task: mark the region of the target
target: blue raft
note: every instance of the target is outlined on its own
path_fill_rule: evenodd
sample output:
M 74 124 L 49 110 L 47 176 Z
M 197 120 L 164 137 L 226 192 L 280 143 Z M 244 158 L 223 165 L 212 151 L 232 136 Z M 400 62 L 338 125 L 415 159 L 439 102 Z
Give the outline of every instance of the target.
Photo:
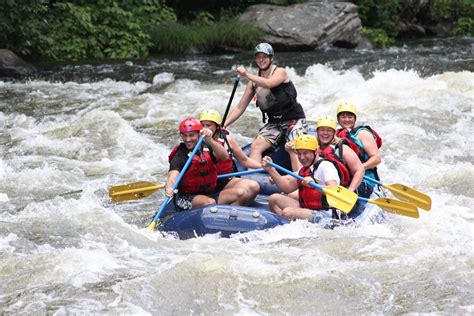
M 164 216 L 158 227 L 159 230 L 177 235 L 181 239 L 187 239 L 205 235 L 218 233 L 223 237 L 228 237 L 237 233 L 243 233 L 256 230 L 265 230 L 289 223 L 290 221 L 270 211 L 268 205 L 268 199 L 269 195 L 280 192 L 277 187 L 269 182 L 268 175 L 261 173 L 256 173 L 243 177 L 255 180 L 260 184 L 260 193 L 250 206 L 216 205 L 210 205 L 197 208 L 188 211 L 176 212 L 173 202 L 169 203 L 164 212 Z M 319 218 L 315 218 L 315 224 L 325 228 L 332 229 L 337 226 L 358 226 L 368 223 L 381 222 L 383 218 L 383 211 L 375 205 L 357 201 L 356 208 L 351 211 L 350 216 L 341 216 L 332 210 L 319 212 Z M 271 156 L 273 161 L 289 169 L 290 165 L 289 158 L 283 147 L 279 147 Z M 385 195 L 381 187 L 372 193 L 371 200 Z M 243 171 L 243 167 L 237 164 L 238 171 Z

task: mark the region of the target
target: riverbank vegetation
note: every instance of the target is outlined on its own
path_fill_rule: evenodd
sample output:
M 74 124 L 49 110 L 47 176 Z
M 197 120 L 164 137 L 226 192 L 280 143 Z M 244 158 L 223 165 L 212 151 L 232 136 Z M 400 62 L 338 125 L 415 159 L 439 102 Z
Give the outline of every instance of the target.
M 78 60 L 92 58 L 142 58 L 151 53 L 215 52 L 225 50 L 249 49 L 264 36 L 255 26 L 240 23 L 238 17 L 249 5 L 260 3 L 287 5 L 303 2 L 302 0 L 210 0 L 206 1 L 162 0 L 124 0 L 120 1 L 104 0 L 46 1 L 6 0 L 0 9 L 0 48 L 7 48 L 28 59 Z M 451 24 L 450 35 L 467 35 L 474 36 L 474 4 L 472 0 L 429 0 L 427 5 L 420 6 L 420 0 L 352 0 L 359 8 L 359 13 L 364 27 L 362 33 L 380 47 L 386 47 L 394 43 L 396 38 L 407 32 L 400 26 L 421 23 L 425 25 L 435 25 L 441 23 Z M 431 35 L 428 31 L 425 35 Z

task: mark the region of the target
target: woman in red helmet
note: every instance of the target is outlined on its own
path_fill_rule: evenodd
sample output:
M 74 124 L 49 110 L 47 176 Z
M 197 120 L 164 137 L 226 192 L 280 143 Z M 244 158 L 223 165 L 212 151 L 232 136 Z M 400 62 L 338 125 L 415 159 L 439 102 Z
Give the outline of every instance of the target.
M 232 110 L 224 123 L 224 128 L 229 126 L 241 116 L 248 106 L 254 96 L 256 97 L 256 104 L 262 112 L 264 125 L 259 131 L 257 136 L 252 143 L 249 157 L 257 161 L 261 161 L 263 152 L 286 141 L 294 141 L 299 135 L 306 134 L 307 128 L 304 111 L 301 105 L 297 101 L 297 92 L 285 69 L 277 66 L 273 64 L 274 51 L 271 45 L 267 43 L 261 43 L 255 47 L 255 60 L 256 64 L 259 69 L 258 75 L 254 75 L 250 73 L 243 67 L 238 67 L 236 70 L 239 75 L 249 79 L 244 93 L 239 102 Z M 301 166 L 295 153 L 291 151 L 289 152 L 294 172 Z
M 219 203 L 222 204 L 236 204 L 246 192 L 240 188 L 235 188 L 216 192 L 217 180 L 217 161 L 226 161 L 229 157 L 227 152 L 223 146 L 213 139 L 213 133 L 209 129 L 203 128 L 199 120 L 195 118 L 187 118 L 179 124 L 179 132 L 183 141 L 173 149 L 169 156 L 169 160 L 170 166 L 166 183 L 165 193 L 168 197 L 172 198 L 176 209 L 181 211 L 206 205 Z M 193 158 L 191 163 L 180 183 L 176 195 L 172 188 L 173 184 L 175 183 L 188 158 L 189 153 L 193 150 L 199 139 L 200 135 L 204 137 L 204 141 L 201 147 Z

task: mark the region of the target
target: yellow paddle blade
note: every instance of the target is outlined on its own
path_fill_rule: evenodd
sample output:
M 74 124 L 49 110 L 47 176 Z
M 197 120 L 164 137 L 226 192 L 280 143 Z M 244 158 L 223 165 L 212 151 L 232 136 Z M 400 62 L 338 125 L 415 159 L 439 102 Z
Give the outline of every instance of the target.
M 394 194 L 394 196 L 402 200 L 410 202 L 414 204 L 418 207 L 425 210 L 429 211 L 431 208 L 431 198 L 427 195 L 420 192 L 410 187 L 406 186 L 402 184 L 383 184 L 382 186 L 387 189 Z
M 409 202 L 388 198 L 378 198 L 374 200 L 368 200 L 368 203 L 374 204 L 380 207 L 386 211 L 392 213 L 396 214 L 410 217 L 415 218 L 419 218 L 419 213 L 417 207 L 413 204 Z
M 349 213 L 352 209 L 356 202 L 358 198 L 357 194 L 339 185 L 340 186 L 336 186 L 328 188 L 323 188 L 323 192 L 326 194 L 326 198 L 329 205 L 338 209 L 345 213 Z
M 154 231 L 156 227 L 156 223 L 157 222 L 153 221 L 147 226 L 147 230 Z
M 114 186 L 109 189 L 109 196 L 113 202 L 118 202 L 132 200 L 140 199 L 148 196 L 158 189 L 163 189 L 164 185 L 160 184 L 156 184 L 151 182 L 145 181 L 140 181 L 132 183 L 123 185 Z

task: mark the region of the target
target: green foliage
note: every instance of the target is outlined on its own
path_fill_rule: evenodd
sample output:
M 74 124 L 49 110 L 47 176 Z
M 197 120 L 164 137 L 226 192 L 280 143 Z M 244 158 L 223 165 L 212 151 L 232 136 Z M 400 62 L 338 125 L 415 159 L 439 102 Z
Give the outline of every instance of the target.
M 215 23 L 206 24 L 198 21 L 186 26 L 179 23 L 163 24 L 156 27 L 151 31 L 151 36 L 153 44 L 152 51 L 163 53 L 183 53 L 195 49 L 208 52 L 222 49 L 223 47 L 244 48 L 250 48 L 261 39 L 261 31 L 252 25 L 242 24 L 236 17 L 228 19 L 223 19 Z
M 428 16 L 432 21 L 449 20 L 457 20 L 461 17 L 474 17 L 474 0 L 431 0 L 429 5 Z
M 375 29 L 383 29 L 389 36 L 393 37 L 397 36 L 398 32 L 399 14 L 398 16 L 400 5 L 399 0 L 351 0 L 351 2 L 359 6 L 359 15 L 364 26 Z
M 379 48 L 385 48 L 389 46 L 394 44 L 395 42 L 394 38 L 389 37 L 386 32 L 382 29 L 372 29 L 364 27 L 363 26 L 361 33 L 362 35 L 366 37 Z
M 32 11 L 15 6 L 16 26 L 11 22 L 12 29 L 22 29 L 29 30 L 17 41 L 12 41 L 12 37 L 7 38 L 10 48 L 37 57 L 45 57 L 57 60 L 75 60 L 87 58 L 138 58 L 146 56 L 152 44 L 147 30 L 158 23 L 177 19 L 172 10 L 162 4 L 162 0 L 132 0 L 128 1 L 98 0 L 96 1 L 56 1 L 50 7 L 43 5 L 34 12 L 35 16 L 24 14 Z M 8 0 L 13 5 L 18 2 L 12 0 Z
M 31 53 L 29 40 L 36 37 L 38 34 L 38 30 L 29 28 L 24 22 L 36 18 L 48 9 L 44 4 L 44 1 L 36 0 L 21 0 L 15 1 L 11 0 L 1 1 L 0 10 L 0 48 L 5 48 L 13 50 L 22 55 L 27 55 Z
M 463 35 L 474 36 L 474 19 L 469 17 L 461 17 L 463 18 L 459 18 L 457 22 L 453 31 L 453 35 Z

